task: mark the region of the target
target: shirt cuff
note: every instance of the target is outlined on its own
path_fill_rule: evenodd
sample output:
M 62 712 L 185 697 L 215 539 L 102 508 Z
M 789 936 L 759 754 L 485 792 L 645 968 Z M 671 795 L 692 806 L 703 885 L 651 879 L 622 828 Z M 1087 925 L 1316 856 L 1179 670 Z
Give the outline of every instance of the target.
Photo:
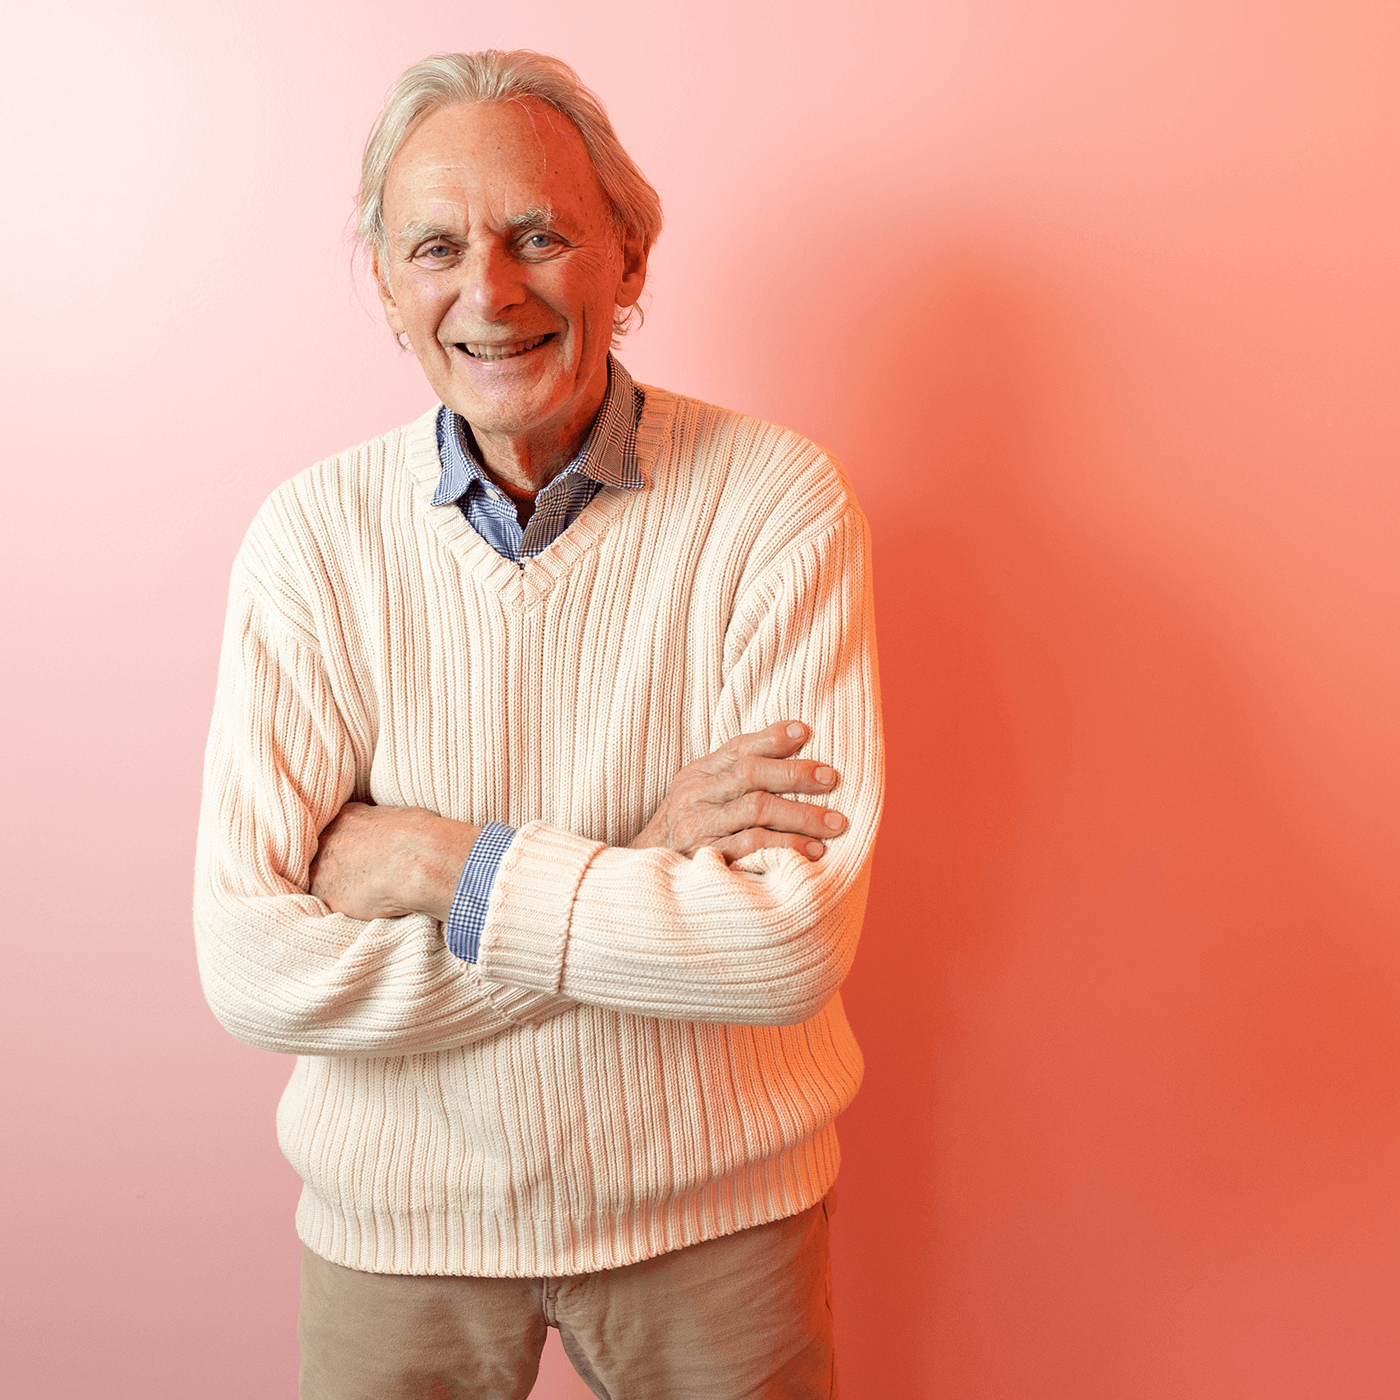
M 500 864 L 516 834 L 516 828 L 492 821 L 481 830 L 469 853 L 444 926 L 444 936 L 449 951 L 470 964 L 477 961 L 481 934 L 484 927 L 490 896 Z

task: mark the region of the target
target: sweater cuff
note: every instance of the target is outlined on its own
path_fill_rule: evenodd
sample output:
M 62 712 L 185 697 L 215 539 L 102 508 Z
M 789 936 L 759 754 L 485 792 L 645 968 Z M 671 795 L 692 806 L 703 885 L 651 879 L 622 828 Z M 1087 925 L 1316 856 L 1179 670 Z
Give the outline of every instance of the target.
M 552 992 L 561 990 L 570 923 L 577 892 L 587 868 L 606 845 L 534 821 L 519 829 L 497 872 L 480 941 L 477 966 L 484 977 L 513 986 Z

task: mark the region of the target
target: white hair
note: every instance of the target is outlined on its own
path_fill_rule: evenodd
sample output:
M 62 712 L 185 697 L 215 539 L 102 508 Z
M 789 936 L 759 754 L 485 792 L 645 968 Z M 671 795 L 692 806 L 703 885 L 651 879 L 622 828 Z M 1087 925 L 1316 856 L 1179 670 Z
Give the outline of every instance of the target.
M 358 194 L 358 235 L 365 248 L 383 264 L 388 245 L 383 216 L 383 191 L 391 161 L 413 127 L 427 114 L 445 107 L 478 103 L 501 103 L 534 97 L 570 121 L 579 133 L 612 212 L 619 240 L 637 240 L 644 254 L 649 253 L 661 231 L 662 217 L 659 195 L 620 144 L 601 101 L 563 60 L 529 50 L 487 51 L 469 54 L 436 54 L 413 65 L 404 72 L 389 93 L 364 149 Z M 615 310 L 614 333 L 620 336 L 642 320 L 639 306 Z

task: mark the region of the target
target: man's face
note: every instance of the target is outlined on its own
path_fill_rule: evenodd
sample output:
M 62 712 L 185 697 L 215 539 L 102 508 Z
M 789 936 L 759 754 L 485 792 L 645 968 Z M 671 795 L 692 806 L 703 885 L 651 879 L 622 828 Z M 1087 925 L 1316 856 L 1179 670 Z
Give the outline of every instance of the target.
M 390 327 L 405 334 L 435 391 L 444 403 L 467 419 L 479 436 L 569 441 L 585 430 L 603 398 L 615 306 L 635 303 L 646 276 L 641 249 L 620 247 L 610 209 L 575 127 L 546 106 L 530 101 L 450 107 L 433 112 L 413 129 L 391 163 L 383 195 L 388 254 L 375 270 Z

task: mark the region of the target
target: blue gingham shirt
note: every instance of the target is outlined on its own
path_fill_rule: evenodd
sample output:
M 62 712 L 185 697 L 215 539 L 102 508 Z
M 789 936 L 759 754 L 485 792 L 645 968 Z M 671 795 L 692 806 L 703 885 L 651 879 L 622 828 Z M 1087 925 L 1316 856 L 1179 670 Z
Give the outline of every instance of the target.
M 638 490 L 645 484 L 637 464 L 637 428 L 645 397 L 619 362 L 609 354 L 607 392 L 587 439 L 566 468 L 537 495 L 533 514 L 522 529 L 514 502 L 489 476 L 479 460 L 468 422 L 445 406 L 439 410 L 436 427 L 441 474 L 432 505 L 457 504 L 471 527 L 502 556 L 520 565 L 547 549 L 604 487 Z M 457 957 L 475 963 L 495 875 L 517 831 L 505 823 L 490 822 L 482 830 L 468 856 L 444 929 L 446 945 Z

